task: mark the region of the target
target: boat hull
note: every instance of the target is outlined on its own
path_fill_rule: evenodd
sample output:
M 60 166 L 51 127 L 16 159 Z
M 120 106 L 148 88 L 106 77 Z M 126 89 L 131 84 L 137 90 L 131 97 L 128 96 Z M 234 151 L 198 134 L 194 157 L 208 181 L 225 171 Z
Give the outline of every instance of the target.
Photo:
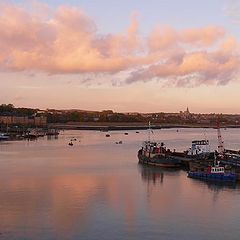
M 157 155 L 151 158 L 145 156 L 140 153 L 138 153 L 138 157 L 140 165 L 141 164 L 143 164 L 156 167 L 174 168 L 180 168 L 181 166 L 181 161 L 171 157 L 172 156 L 161 155 Z
M 209 181 L 224 182 L 236 182 L 237 180 L 237 175 L 235 174 L 229 173 L 231 174 L 219 174 L 213 173 L 197 172 L 189 171 L 188 173 L 188 177 L 191 178 L 203 180 Z

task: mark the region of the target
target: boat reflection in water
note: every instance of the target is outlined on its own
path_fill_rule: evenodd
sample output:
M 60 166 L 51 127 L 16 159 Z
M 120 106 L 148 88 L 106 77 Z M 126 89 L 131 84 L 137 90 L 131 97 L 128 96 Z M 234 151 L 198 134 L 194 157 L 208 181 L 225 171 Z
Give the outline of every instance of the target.
M 218 192 L 222 190 L 233 189 L 239 189 L 240 187 L 240 185 L 236 182 L 229 182 L 213 181 L 202 181 L 198 179 L 188 179 L 190 180 L 194 182 L 194 183 L 207 185 L 208 189 L 212 190 L 213 191 Z
M 154 186 L 161 185 L 167 180 L 168 181 L 175 181 L 176 177 L 185 178 L 186 172 L 182 170 L 177 169 L 161 168 L 157 168 L 150 166 L 139 164 L 139 171 L 140 171 L 143 182 L 146 182 Z M 186 185 L 186 187 L 189 185 L 196 187 L 194 188 L 200 187 L 204 185 L 210 190 L 214 192 L 219 192 L 223 190 L 224 191 L 228 189 L 240 189 L 240 185 L 235 182 L 217 182 L 201 181 L 197 179 L 186 178 L 184 181 Z M 198 185 L 200 186 L 195 186 Z
M 139 164 L 139 171 L 140 169 L 142 180 L 145 182 L 149 182 L 154 184 L 152 185 L 163 184 L 164 178 L 167 177 L 175 176 L 179 175 L 179 171 L 181 171 L 177 169 L 161 168 L 156 168 L 152 166 L 145 165 Z
M 158 183 L 162 184 L 163 183 L 164 175 L 163 171 L 158 169 L 156 170 L 155 168 L 147 166 L 139 165 L 140 170 L 141 172 L 141 176 L 143 180 L 143 181 L 152 182 L 154 185 Z
M 57 140 L 58 139 L 58 135 L 47 135 L 47 140 Z

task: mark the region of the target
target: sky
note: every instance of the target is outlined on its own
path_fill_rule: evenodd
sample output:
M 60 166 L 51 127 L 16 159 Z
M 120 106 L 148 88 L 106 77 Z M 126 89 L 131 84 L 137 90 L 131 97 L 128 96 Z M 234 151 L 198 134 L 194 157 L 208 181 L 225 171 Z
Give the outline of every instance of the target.
M 68 1 L 58 0 L 7 0 L 0 0 L 0 103 L 11 103 L 18 107 L 69 109 L 102 110 L 111 109 L 118 112 L 178 112 L 189 107 L 191 112 L 200 113 L 240 113 L 240 109 L 238 105 L 240 81 L 240 30 L 240 0 L 213 0 L 209 1 L 177 0 L 94 0 L 72 0 Z

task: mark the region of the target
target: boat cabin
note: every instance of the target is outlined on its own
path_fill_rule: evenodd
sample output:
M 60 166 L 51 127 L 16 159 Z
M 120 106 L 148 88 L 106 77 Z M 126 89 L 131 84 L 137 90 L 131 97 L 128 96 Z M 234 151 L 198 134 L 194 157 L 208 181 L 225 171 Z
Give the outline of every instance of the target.
M 214 166 L 215 167 L 209 166 L 208 169 L 208 173 L 219 174 L 224 174 L 224 167 Z
M 164 143 L 160 143 L 154 142 L 145 141 L 142 148 L 143 154 L 148 156 L 150 154 L 148 153 L 153 154 L 157 154 L 166 153 L 168 151 L 165 146 Z
M 193 142 L 192 140 L 192 145 L 188 152 L 188 155 L 195 155 L 207 153 L 210 153 L 210 145 L 208 140 L 194 140 Z

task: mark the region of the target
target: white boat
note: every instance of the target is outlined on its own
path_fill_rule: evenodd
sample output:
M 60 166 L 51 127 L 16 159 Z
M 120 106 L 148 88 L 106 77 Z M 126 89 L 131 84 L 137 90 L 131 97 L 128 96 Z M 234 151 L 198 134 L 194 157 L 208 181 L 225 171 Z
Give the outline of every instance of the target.
M 210 154 L 210 145 L 208 140 L 195 140 L 191 142 L 193 143 L 192 144 L 191 148 L 188 149 L 187 154 L 189 156 L 206 155 Z

